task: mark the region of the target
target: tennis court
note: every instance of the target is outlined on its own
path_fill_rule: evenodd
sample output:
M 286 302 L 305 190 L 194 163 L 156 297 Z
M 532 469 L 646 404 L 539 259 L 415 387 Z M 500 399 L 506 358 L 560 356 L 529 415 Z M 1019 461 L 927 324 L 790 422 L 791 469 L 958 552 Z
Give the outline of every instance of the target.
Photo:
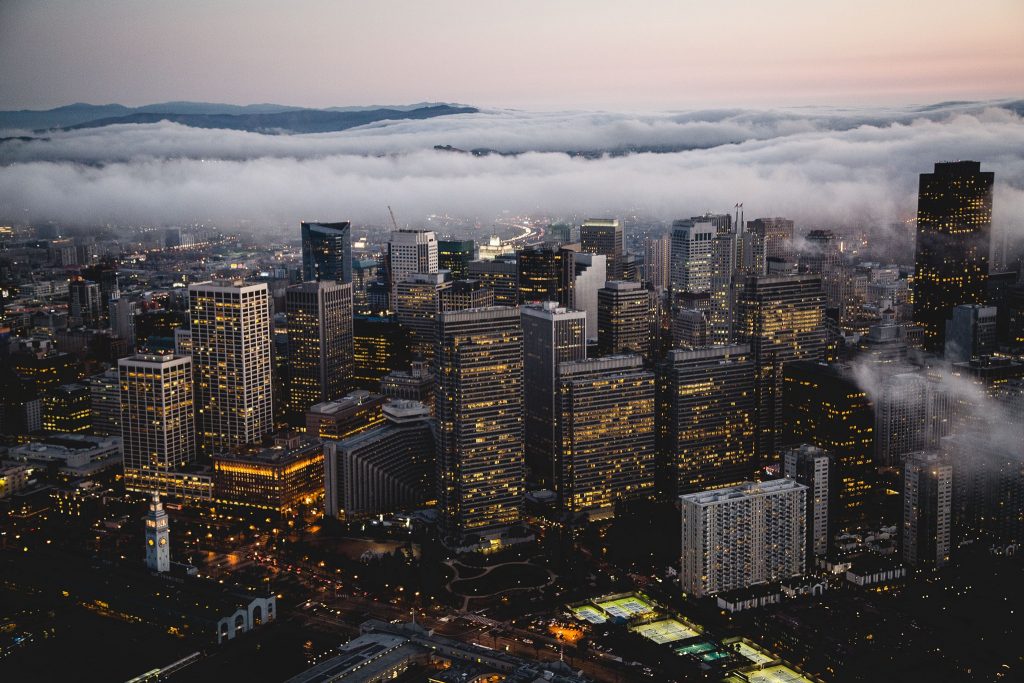
M 628 596 L 622 598 L 601 602 L 595 602 L 595 604 L 609 615 L 627 620 L 635 616 L 652 613 L 654 610 L 653 606 L 636 596 Z
M 606 618 L 603 613 L 596 608 L 590 605 L 584 605 L 570 608 L 576 618 L 594 624 L 601 624 L 606 622 Z
M 669 643 L 697 636 L 697 632 L 674 619 L 666 619 L 645 624 L 636 627 L 635 631 L 644 637 L 658 644 L 662 644 Z
M 810 679 L 783 665 L 776 665 L 757 671 L 745 672 L 741 674 L 743 678 L 738 680 L 750 681 L 748 683 L 813 683 Z
M 756 649 L 753 648 L 746 643 L 738 641 L 735 646 L 738 653 L 742 656 L 755 664 L 764 664 L 773 661 L 773 658 Z

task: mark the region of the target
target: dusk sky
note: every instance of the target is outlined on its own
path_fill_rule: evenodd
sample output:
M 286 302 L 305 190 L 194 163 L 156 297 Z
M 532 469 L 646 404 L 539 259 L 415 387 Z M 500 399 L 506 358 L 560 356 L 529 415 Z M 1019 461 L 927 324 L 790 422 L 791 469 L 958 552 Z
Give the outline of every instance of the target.
M 851 3 L 810 0 L 684 2 L 676 1 L 615 2 L 591 0 L 488 2 L 239 1 L 79 0 L 72 2 L 5 0 L 0 5 L 0 108 L 47 108 L 78 101 L 135 105 L 172 100 L 331 106 L 452 101 L 484 106 L 544 109 L 597 107 L 614 109 L 677 108 L 724 105 L 879 104 L 1015 97 L 1024 93 L 1024 2 L 1020 0 L 863 0 Z

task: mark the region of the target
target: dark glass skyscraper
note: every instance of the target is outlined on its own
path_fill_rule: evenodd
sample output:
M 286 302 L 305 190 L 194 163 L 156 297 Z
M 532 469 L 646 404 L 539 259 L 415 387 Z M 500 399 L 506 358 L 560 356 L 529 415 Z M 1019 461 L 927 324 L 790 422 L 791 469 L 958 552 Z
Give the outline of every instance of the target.
M 438 240 L 438 269 L 450 271 L 454 280 L 464 279 L 468 277 L 468 265 L 475 257 L 475 244 L 473 240 Z
M 935 172 L 920 175 L 916 247 L 916 269 L 914 279 L 914 321 L 922 326 L 924 349 L 941 354 L 944 347 L 945 323 L 954 307 L 961 304 L 983 304 L 987 302 L 986 285 L 988 279 L 992 205 L 993 172 L 980 172 L 980 163 L 973 161 L 935 163 Z
M 346 221 L 333 223 L 301 223 L 303 280 L 307 281 L 334 280 L 344 283 L 352 283 L 351 232 L 351 222 Z

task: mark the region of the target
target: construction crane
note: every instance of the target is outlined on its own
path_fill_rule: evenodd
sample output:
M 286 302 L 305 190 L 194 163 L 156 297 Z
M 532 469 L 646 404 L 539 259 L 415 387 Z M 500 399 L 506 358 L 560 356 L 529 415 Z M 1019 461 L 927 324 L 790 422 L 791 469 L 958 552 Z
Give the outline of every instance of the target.
M 393 226 L 396 231 L 398 231 L 399 227 L 396 220 L 392 209 L 390 205 L 387 206 Z

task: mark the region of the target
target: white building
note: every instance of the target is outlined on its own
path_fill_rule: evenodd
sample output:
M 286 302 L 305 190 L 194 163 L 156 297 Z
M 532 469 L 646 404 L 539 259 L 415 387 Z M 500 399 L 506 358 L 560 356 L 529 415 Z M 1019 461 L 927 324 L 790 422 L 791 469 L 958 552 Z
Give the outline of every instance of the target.
M 388 273 L 392 302 L 395 300 L 395 289 L 398 283 L 405 280 L 414 273 L 438 273 L 438 243 L 434 232 L 418 230 L 398 230 L 392 232 L 388 248 Z
M 748 483 L 737 486 L 680 496 L 682 523 L 681 586 L 684 591 L 698 597 L 780 580 L 803 574 L 806 566 L 806 487 L 790 479 L 777 479 L 759 483 Z
M 690 220 L 677 220 L 672 224 L 670 282 L 672 292 L 709 292 L 711 287 L 713 246 L 716 230 L 712 222 L 697 222 Z
M 574 254 L 574 265 L 575 273 L 573 286 L 570 295 L 570 306 L 573 310 L 586 312 L 586 339 L 594 341 L 597 337 L 598 291 L 605 286 L 607 279 L 607 257 L 603 255 L 579 252 Z
M 830 537 L 830 505 L 838 505 L 838 500 L 832 500 L 830 478 L 836 476 L 830 471 L 832 466 L 831 457 L 826 451 L 811 445 L 805 444 L 783 452 L 783 475 L 807 486 L 808 554 L 819 557 L 826 555 L 829 547 Z

